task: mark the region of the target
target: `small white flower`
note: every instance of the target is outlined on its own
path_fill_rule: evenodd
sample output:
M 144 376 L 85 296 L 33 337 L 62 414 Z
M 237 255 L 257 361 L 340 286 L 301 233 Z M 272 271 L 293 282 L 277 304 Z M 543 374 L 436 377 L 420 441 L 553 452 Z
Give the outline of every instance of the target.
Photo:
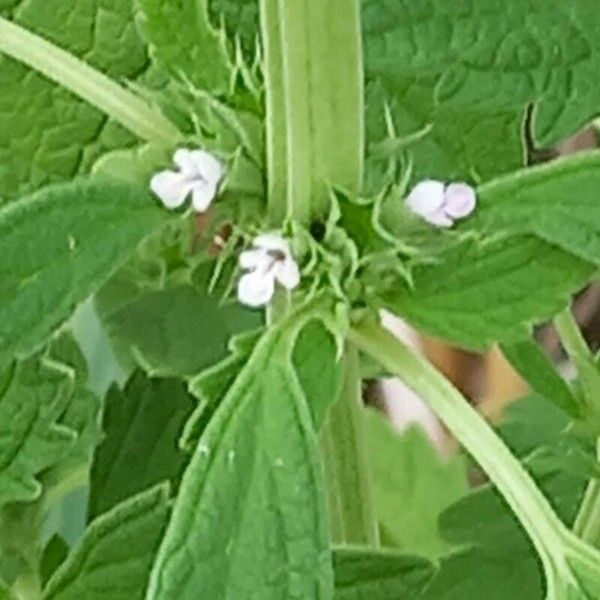
M 477 200 L 475 191 L 470 185 L 460 182 L 446 185 L 442 182 L 433 180 L 424 180 L 416 185 L 406 199 L 407 206 L 414 213 L 420 216 L 429 223 L 438 227 L 451 227 L 455 220 L 467 217 L 475 208 Z
M 248 272 L 241 277 L 238 286 L 238 298 L 240 302 L 252 307 L 258 307 L 268 304 L 274 294 L 276 282 L 289 290 L 296 288 L 300 281 L 300 272 L 297 264 L 292 256 L 289 244 L 286 240 L 276 233 L 269 233 L 258 236 L 253 242 L 254 248 L 243 252 L 239 258 L 239 265 Z
M 173 159 L 180 171 L 166 170 L 156 174 L 151 181 L 151 189 L 161 200 L 168 209 L 175 209 L 180 207 L 191 193 L 193 207 L 196 212 L 205 212 L 217 194 L 218 187 L 224 173 L 224 167 L 213 155 L 202 150 L 194 150 L 180 149 L 175 152 Z

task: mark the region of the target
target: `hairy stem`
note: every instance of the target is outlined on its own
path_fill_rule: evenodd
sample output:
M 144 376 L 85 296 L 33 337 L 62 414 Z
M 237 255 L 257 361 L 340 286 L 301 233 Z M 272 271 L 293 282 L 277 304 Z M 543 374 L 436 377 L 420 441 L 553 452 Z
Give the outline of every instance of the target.
M 545 564 L 550 566 L 563 558 L 554 554 L 561 552 L 564 536 L 568 532 L 528 473 L 487 423 L 450 383 L 431 365 L 424 359 L 416 355 L 377 323 L 366 320 L 352 328 L 349 339 L 362 350 L 370 355 L 387 369 L 398 376 L 427 402 L 449 429 L 486 472 L 515 514 L 528 534 Z
M 71 54 L 25 29 L 5 19 L 0 17 L 0 51 L 14 59 L 23 63 L 64 87 L 102 111 L 143 140 L 173 144 L 181 140 L 181 133 L 162 113 L 131 92 Z
M 377 547 L 379 543 L 379 536 L 364 438 L 364 410 L 357 350 L 351 347 L 346 350 L 343 362 L 343 383 L 339 397 L 330 410 L 326 421 L 321 432 L 321 442 L 328 492 L 328 497 L 332 523 L 332 538 L 334 543 L 345 544 L 356 544 Z

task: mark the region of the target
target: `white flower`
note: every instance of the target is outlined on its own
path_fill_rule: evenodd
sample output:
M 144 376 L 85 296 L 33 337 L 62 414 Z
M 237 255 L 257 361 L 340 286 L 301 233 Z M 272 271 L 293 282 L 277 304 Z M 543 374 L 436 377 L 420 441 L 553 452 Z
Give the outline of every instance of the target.
M 151 189 L 161 200 L 167 208 L 172 209 L 180 207 L 185 201 L 191 193 L 193 207 L 196 212 L 205 212 L 217 194 L 218 186 L 224 174 L 224 167 L 214 156 L 207 152 L 200 150 L 191 151 L 186 149 L 179 149 L 174 154 L 173 161 L 178 167 L 180 171 L 166 170 L 156 174 L 151 181 Z
M 300 281 L 300 272 L 297 264 L 292 256 L 289 244 L 286 240 L 276 233 L 269 233 L 258 236 L 253 242 L 254 248 L 243 252 L 239 258 L 239 265 L 248 272 L 241 277 L 238 286 L 238 298 L 240 302 L 252 307 L 258 307 L 268 304 L 274 294 L 276 281 L 288 290 L 296 288 Z
M 455 220 L 467 217 L 475 208 L 477 200 L 475 190 L 467 184 L 462 182 L 446 185 L 442 182 L 433 180 L 424 180 L 416 185 L 406 199 L 407 206 L 414 213 L 420 216 L 431 224 L 440 227 L 451 227 Z

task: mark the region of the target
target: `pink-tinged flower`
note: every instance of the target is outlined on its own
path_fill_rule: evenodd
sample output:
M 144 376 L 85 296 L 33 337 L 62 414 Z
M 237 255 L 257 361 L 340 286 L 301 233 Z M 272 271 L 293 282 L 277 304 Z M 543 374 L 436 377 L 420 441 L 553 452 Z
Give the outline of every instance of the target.
M 182 205 L 191 194 L 194 211 L 201 213 L 206 211 L 217 194 L 219 184 L 224 174 L 224 167 L 213 155 L 202 150 L 194 150 L 180 149 L 175 152 L 173 159 L 179 170 L 166 170 L 156 174 L 151 181 L 151 189 L 161 200 L 168 209 L 176 209 Z
M 461 182 L 451 183 L 447 185 L 442 182 L 433 180 L 424 180 L 416 185 L 410 193 L 406 200 L 408 208 L 414 213 L 420 216 L 429 223 L 437 227 L 451 227 L 456 220 L 464 218 L 471 214 L 475 208 L 477 200 L 474 188 L 467 184 Z

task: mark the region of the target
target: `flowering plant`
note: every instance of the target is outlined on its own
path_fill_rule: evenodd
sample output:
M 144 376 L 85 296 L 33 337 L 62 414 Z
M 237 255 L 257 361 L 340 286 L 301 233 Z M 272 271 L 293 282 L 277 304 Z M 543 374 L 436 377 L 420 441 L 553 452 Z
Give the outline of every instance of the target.
M 600 62 L 599 15 L 594 1 L 372 0 L 4 0 L 0 11 L 0 599 L 219 600 L 448 600 L 475 597 L 521 600 L 600 600 L 600 469 L 594 448 L 600 436 L 600 369 L 568 309 L 571 297 L 595 278 L 600 260 L 600 156 L 596 151 L 534 167 L 534 150 L 554 144 L 592 121 L 600 109 L 600 92 L 591 83 Z M 495 429 L 441 373 L 388 332 L 380 320 L 388 312 L 416 328 L 474 352 L 498 344 L 533 392 Z M 478 466 L 459 456 L 444 464 L 416 430 L 399 438 L 362 398 L 363 381 L 385 374 L 398 376 L 423 399 Z M 563 379 L 537 342 L 533 328 L 551 319 L 577 374 L 571 382 Z M 479 467 L 489 484 L 469 490 L 467 472 Z

